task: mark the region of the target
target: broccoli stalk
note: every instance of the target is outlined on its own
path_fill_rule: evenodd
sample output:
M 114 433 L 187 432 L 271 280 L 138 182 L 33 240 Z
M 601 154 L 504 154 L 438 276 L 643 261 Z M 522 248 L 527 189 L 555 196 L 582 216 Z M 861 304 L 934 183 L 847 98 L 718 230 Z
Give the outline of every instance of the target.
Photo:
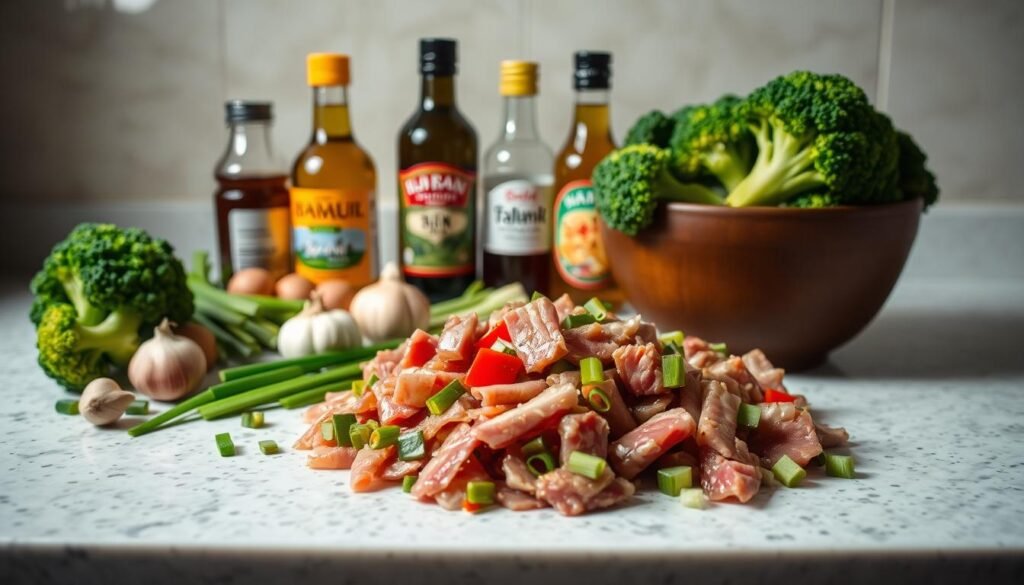
M 140 345 L 139 329 L 142 324 L 142 318 L 138 313 L 129 309 L 120 309 L 112 312 L 97 325 L 86 325 L 77 318 L 77 310 L 71 304 L 56 304 L 50 306 L 44 312 L 37 330 L 38 361 L 44 372 L 70 390 L 80 390 L 95 378 L 108 375 L 111 365 L 125 367 Z
M 764 206 L 781 204 L 797 194 L 826 185 L 825 179 L 815 167 L 816 152 L 812 141 L 794 136 L 787 132 L 776 122 L 761 120 L 751 125 L 758 148 L 758 154 L 751 169 L 732 190 L 726 199 L 726 204 L 735 207 L 758 205 Z

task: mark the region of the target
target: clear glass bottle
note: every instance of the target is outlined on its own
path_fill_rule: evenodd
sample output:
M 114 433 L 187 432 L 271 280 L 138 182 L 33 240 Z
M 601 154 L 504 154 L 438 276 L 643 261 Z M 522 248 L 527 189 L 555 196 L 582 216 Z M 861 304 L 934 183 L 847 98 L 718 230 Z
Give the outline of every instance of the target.
M 219 259 L 223 283 L 227 281 L 235 271 L 252 267 L 266 268 L 274 279 L 290 273 L 291 257 L 289 213 L 289 195 L 286 185 L 287 177 L 283 167 L 273 154 L 270 136 L 272 117 L 272 103 L 232 100 L 225 103 L 226 122 L 229 130 L 227 149 L 215 167 L 215 177 L 218 183 L 215 199 Z
M 313 91 L 313 132 L 309 143 L 297 157 L 292 170 L 291 204 L 296 272 L 315 283 L 333 279 L 344 279 L 354 286 L 361 287 L 375 280 L 377 272 L 377 240 L 375 210 L 376 172 L 372 158 L 353 138 L 347 90 L 349 83 L 349 56 L 340 54 L 314 53 L 307 57 L 307 80 Z
M 552 176 L 553 154 L 538 135 L 535 118 L 538 64 L 525 61 L 502 61 L 501 66 L 500 94 L 504 97 L 503 127 L 499 138 L 486 152 L 483 159 L 481 202 L 481 220 L 483 233 L 482 272 L 486 286 L 499 286 L 513 282 L 521 282 L 527 291 L 539 291 L 548 295 L 550 279 Z

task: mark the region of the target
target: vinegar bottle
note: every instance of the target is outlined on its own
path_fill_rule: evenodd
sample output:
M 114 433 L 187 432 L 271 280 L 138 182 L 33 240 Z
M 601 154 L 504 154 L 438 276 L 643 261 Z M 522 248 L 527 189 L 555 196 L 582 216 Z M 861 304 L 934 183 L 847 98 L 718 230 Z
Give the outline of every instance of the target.
M 535 119 L 537 84 L 537 63 L 522 61 L 504 61 L 501 65 L 500 91 L 504 98 L 504 115 L 500 138 L 486 152 L 483 159 L 483 188 L 481 192 L 483 256 L 483 279 L 486 286 L 498 286 L 519 281 L 527 291 L 539 291 L 547 295 L 550 281 L 552 174 L 553 155 L 537 134 Z
M 215 168 L 215 177 L 219 186 L 215 198 L 219 260 L 223 282 L 227 283 L 234 271 L 252 267 L 264 268 L 276 279 L 290 272 L 289 194 L 286 185 L 287 176 L 272 152 L 269 130 L 272 119 L 272 107 L 271 103 L 234 100 L 225 104 L 229 137 L 227 149 Z
M 406 281 L 420 288 L 433 302 L 458 296 L 475 278 L 475 186 L 478 152 L 476 132 L 457 108 L 455 99 L 456 41 L 449 39 L 421 39 L 420 46 L 421 97 L 418 108 L 400 131 L 398 139 L 399 258 Z
M 581 303 L 594 295 L 612 301 L 621 301 L 621 294 L 614 285 L 600 234 L 591 177 L 595 165 L 616 147 L 611 131 L 609 105 L 611 53 L 580 51 L 575 54 L 575 113 L 569 136 L 561 151 L 555 156 L 554 175 L 553 232 L 553 256 L 552 298 L 568 292 L 576 302 Z
M 315 53 L 307 57 L 307 79 L 313 90 L 313 131 L 309 144 L 297 157 L 292 169 L 291 212 L 295 271 L 315 283 L 342 278 L 357 288 L 373 282 L 377 273 L 377 240 L 375 214 L 376 173 L 373 160 L 353 138 L 348 102 L 349 60 L 347 54 Z

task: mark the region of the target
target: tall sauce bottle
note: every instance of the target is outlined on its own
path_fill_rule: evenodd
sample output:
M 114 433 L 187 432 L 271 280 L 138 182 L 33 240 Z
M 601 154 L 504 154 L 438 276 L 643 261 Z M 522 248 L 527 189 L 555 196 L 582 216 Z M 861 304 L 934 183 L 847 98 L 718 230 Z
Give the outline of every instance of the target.
M 230 131 L 226 151 L 216 165 L 215 175 L 218 185 L 215 197 L 219 259 L 223 281 L 226 283 L 234 271 L 252 267 L 266 268 L 275 279 L 290 272 L 291 258 L 289 215 L 289 194 L 286 186 L 287 176 L 279 161 L 273 156 L 270 137 L 270 125 L 272 121 L 272 105 L 267 102 L 232 100 L 225 103 L 226 122 Z
M 486 152 L 483 159 L 482 199 L 483 281 L 488 286 L 499 286 L 513 282 L 521 282 L 527 291 L 548 292 L 550 277 L 552 174 L 553 155 L 537 134 L 535 118 L 537 87 L 537 63 L 524 61 L 502 61 L 499 91 L 504 98 L 503 124 L 500 137 Z
M 313 131 L 309 144 L 299 154 L 292 167 L 291 212 L 295 271 L 315 283 L 342 278 L 358 288 L 375 280 L 377 269 L 377 243 L 375 215 L 376 174 L 373 160 L 353 138 L 347 91 L 350 79 L 348 55 L 315 52 L 307 57 L 307 80 L 313 91 Z
M 420 41 L 421 94 L 419 107 L 402 128 L 398 137 L 399 257 L 403 273 L 408 282 L 420 288 L 432 302 L 458 296 L 475 278 L 475 186 L 478 154 L 477 137 L 473 128 L 456 107 L 455 78 L 457 67 L 456 40 L 429 37 Z
M 616 147 L 611 131 L 609 103 L 611 53 L 579 50 L 574 57 L 575 114 L 567 141 L 555 158 L 554 173 L 553 234 L 553 271 L 551 293 L 553 298 L 568 292 L 576 302 L 584 302 L 593 295 L 616 302 L 623 298 L 614 284 L 600 234 L 591 175 L 596 164 Z

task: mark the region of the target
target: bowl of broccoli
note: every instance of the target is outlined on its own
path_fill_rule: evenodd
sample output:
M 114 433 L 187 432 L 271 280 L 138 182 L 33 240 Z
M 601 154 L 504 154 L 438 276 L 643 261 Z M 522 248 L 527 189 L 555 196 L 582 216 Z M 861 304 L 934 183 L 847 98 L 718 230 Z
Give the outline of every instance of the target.
M 655 110 L 641 117 L 628 132 L 624 146 L 608 155 L 595 169 L 593 177 L 597 205 L 612 272 L 638 311 L 662 324 L 728 343 L 734 353 L 759 346 L 789 368 L 805 368 L 822 362 L 830 351 L 856 335 L 878 312 L 898 278 L 915 238 L 920 214 L 937 200 L 938 189 L 923 152 L 908 133 L 897 130 L 886 115 L 875 110 L 860 87 L 845 77 L 800 71 L 776 78 L 744 97 L 729 95 L 709 104 L 686 106 L 669 115 Z

